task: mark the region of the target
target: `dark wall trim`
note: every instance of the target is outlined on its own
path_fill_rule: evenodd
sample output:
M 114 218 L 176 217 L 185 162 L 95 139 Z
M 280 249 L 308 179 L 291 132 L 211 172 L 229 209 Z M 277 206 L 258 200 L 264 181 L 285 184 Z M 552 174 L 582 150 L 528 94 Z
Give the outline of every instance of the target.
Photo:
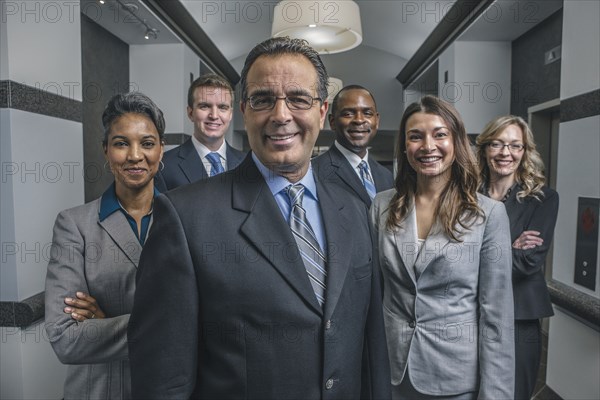
M 560 123 L 564 122 L 600 115 L 600 89 L 576 96 L 567 99 L 561 100 L 560 111 Z
M 191 137 L 191 136 L 184 133 L 165 133 L 164 135 L 165 145 L 180 145 L 184 143 L 187 139 Z
M 212 69 L 223 74 L 234 87 L 240 79 L 239 75 L 233 67 L 179 0 L 140 0 L 146 5 L 195 52 L 202 60 L 206 64 Z
M 408 62 L 399 73 L 396 78 L 405 88 L 409 85 L 451 44 L 490 6 L 496 0 L 457 0 L 454 4 Z
M 9 80 L 4 80 L 0 82 L 0 108 L 9 108 L 59 118 L 76 122 L 82 122 L 82 102 L 19 83 Z
M 18 327 L 23 328 L 33 324 L 36 321 L 44 317 L 44 291 L 19 302 L 0 302 L 0 327 Z
M 555 280 L 548 281 L 548 287 L 552 303 L 566 311 L 580 321 L 594 329 L 600 332 L 600 299 L 593 297 L 565 284 Z
M 561 397 L 548 386 L 544 385 L 540 391 L 534 395 L 534 399 L 555 400 L 563 400 L 562 397 Z

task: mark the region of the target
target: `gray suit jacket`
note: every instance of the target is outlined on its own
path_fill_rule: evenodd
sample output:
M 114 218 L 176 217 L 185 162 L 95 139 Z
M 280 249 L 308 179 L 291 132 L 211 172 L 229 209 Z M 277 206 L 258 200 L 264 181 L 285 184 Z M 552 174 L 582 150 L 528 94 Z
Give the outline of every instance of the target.
M 89 203 L 59 213 L 54 226 L 52 250 L 47 272 L 45 294 L 45 324 L 48 337 L 57 356 L 62 363 L 69 364 L 64 391 L 64 399 L 117 399 L 130 398 L 130 376 L 126 333 L 135 289 L 135 275 L 142 247 L 122 212 L 113 213 L 103 221 L 99 221 L 100 198 Z M 102 319 L 89 319 L 81 323 L 72 319 L 70 315 L 63 312 L 65 297 L 75 297 L 76 291 L 84 291 L 95 297 L 108 318 Z
M 384 316 L 392 373 L 392 385 L 399 385 L 408 369 L 411 382 L 420 392 L 431 395 L 451 395 L 478 391 L 478 399 L 509 399 L 513 397 L 514 379 L 514 342 L 513 303 L 511 283 L 511 248 L 509 222 L 503 204 L 479 194 L 478 201 L 487 218 L 474 224 L 462 237 L 463 242 L 453 242 L 434 225 L 420 252 L 418 248 L 416 214 L 413 206 L 399 228 L 391 233 L 385 226 L 389 210 L 388 205 L 396 190 L 388 190 L 377 195 L 371 210 L 371 218 L 378 236 L 379 263 L 384 281 Z
M 165 167 L 155 176 L 155 184 L 160 193 L 173 189 L 182 185 L 208 178 L 206 170 L 195 148 L 191 138 L 181 145 L 165 153 L 162 160 Z M 232 147 L 226 142 L 227 170 L 231 170 L 238 166 L 244 159 L 245 153 Z

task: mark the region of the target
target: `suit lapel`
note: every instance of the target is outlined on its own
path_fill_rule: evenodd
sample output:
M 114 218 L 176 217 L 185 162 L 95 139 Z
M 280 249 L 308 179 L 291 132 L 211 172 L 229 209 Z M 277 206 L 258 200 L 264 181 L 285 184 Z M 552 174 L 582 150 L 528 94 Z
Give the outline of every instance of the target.
M 351 262 L 350 257 L 350 253 L 345 245 L 350 241 L 348 239 L 351 234 L 352 217 L 348 215 L 348 210 L 344 204 L 345 192 L 340 188 L 335 185 L 325 185 L 315 176 L 317 183 L 317 193 L 328 245 L 327 253 L 327 271 L 325 311 L 325 319 L 330 318 L 334 311 L 342 291 Z
M 522 231 L 522 224 L 516 223 L 520 221 L 523 213 L 527 212 L 528 208 L 526 203 L 531 200 L 529 198 L 523 199 L 523 203 L 519 204 L 517 198 L 517 194 L 521 189 L 520 185 L 516 184 L 513 188 L 511 193 L 504 203 L 509 218 L 511 230 L 511 241 L 517 240 Z
M 415 264 L 415 268 L 417 276 L 417 280 L 421 276 L 430 264 L 432 260 L 446 253 L 444 249 L 450 240 L 443 230 L 440 223 L 436 222 L 431 228 L 431 232 L 426 239 L 425 243 L 423 244 L 424 248 L 420 252 Z
M 340 178 L 344 182 L 357 194 L 364 203 L 369 205 L 371 204 L 371 200 L 367 192 L 359 178 L 348 161 L 336 147 L 335 145 L 332 145 L 330 152 L 332 165 L 335 169 L 336 173 Z
M 243 158 L 243 157 L 239 156 L 238 153 L 234 152 L 231 146 L 226 142 L 226 148 L 227 166 L 227 170 L 229 170 L 233 169 L 239 165 Z
M 248 216 L 241 226 L 241 232 L 259 251 L 305 301 L 311 307 L 317 312 L 321 314 L 322 310 L 317 300 L 311 285 L 301 257 L 298 252 L 295 240 L 278 206 L 262 176 L 253 161 L 249 154 L 239 167 L 244 172 L 237 174 L 232 189 L 233 208 L 248 213 Z
M 137 269 L 142 248 L 139 241 L 125 217 L 120 211 L 116 211 L 103 220 L 98 222 L 101 227 L 105 230 L 115 243 L 131 261 Z M 109 251 L 109 249 L 102 249 L 102 251 Z
M 207 178 L 208 176 L 201 160 L 190 138 L 180 147 L 179 156 L 181 159 L 179 166 L 183 173 L 190 183 Z
M 416 283 L 416 277 L 414 268 L 418 253 L 418 242 L 416 220 L 416 211 L 412 203 L 408 212 L 401 224 L 401 225 L 394 233 L 397 248 L 404 265 L 412 280 Z
M 375 184 L 376 190 L 378 192 L 390 189 L 391 188 L 389 185 L 388 180 L 381 169 L 384 168 L 386 172 L 387 170 L 376 161 L 369 155 L 368 161 L 372 176 Z

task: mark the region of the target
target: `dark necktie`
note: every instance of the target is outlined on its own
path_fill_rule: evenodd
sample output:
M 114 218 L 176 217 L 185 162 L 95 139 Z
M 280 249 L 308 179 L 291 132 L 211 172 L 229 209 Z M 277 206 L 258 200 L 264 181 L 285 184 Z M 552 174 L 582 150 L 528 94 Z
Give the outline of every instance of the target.
M 372 201 L 376 194 L 376 190 L 373 179 L 368 166 L 367 162 L 363 160 L 359 164 L 361 179 L 362 177 L 363 185 Z
M 210 176 L 214 176 L 225 171 L 221 162 L 221 159 L 219 154 L 215 152 L 211 152 L 206 155 L 206 157 L 209 161 L 210 162 L 212 167 L 211 169 Z
M 319 245 L 313 230 L 306 216 L 306 212 L 302 206 L 302 203 L 305 187 L 300 184 L 287 186 L 286 190 L 291 202 L 291 209 L 289 223 L 305 266 L 309 279 L 319 303 L 322 307 L 325 301 L 326 279 L 326 259 Z

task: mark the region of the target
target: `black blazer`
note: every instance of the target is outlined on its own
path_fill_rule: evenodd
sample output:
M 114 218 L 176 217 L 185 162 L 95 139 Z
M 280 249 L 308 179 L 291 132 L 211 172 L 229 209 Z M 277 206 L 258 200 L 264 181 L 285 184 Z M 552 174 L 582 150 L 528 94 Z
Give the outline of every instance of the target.
M 321 180 L 327 184 L 333 183 L 339 185 L 360 199 L 369 208 L 371 204 L 371 200 L 363 184 L 351 165 L 344 156 L 334 144 L 330 149 L 313 160 L 313 168 Z M 368 161 L 377 192 L 394 188 L 393 173 L 369 156 Z
M 128 332 L 133 398 L 302 399 L 390 398 L 390 375 L 383 322 L 379 271 L 373 267 L 372 237 L 364 205 L 335 185 L 327 186 L 317 178 L 317 189 L 328 245 L 328 273 L 325 309 L 318 304 L 290 229 L 257 167 L 249 154 L 239 167 L 218 176 L 176 189 L 158 197 L 154 205 L 154 223 L 141 257 L 134 304 Z M 192 204 L 213 204 L 209 207 L 197 207 Z
M 161 193 L 175 188 L 182 185 L 208 178 L 208 175 L 190 137 L 181 145 L 166 152 L 163 157 L 164 169 L 155 176 L 155 184 L 157 188 Z M 238 166 L 243 160 L 246 153 L 238 150 L 226 143 L 227 170 L 231 170 Z
M 518 202 L 517 195 L 521 188 L 517 183 L 505 203 L 510 222 L 511 238 L 511 244 L 526 230 L 535 230 L 540 232 L 540 236 L 544 241 L 543 245 L 532 249 L 525 250 L 512 248 L 513 270 L 513 290 L 515 310 L 515 320 L 535 319 L 552 316 L 553 311 L 544 275 L 544 265 L 547 253 L 552 242 L 558 212 L 559 198 L 557 192 L 547 187 L 542 188 L 544 195 L 539 201 L 532 197 L 528 197 Z

